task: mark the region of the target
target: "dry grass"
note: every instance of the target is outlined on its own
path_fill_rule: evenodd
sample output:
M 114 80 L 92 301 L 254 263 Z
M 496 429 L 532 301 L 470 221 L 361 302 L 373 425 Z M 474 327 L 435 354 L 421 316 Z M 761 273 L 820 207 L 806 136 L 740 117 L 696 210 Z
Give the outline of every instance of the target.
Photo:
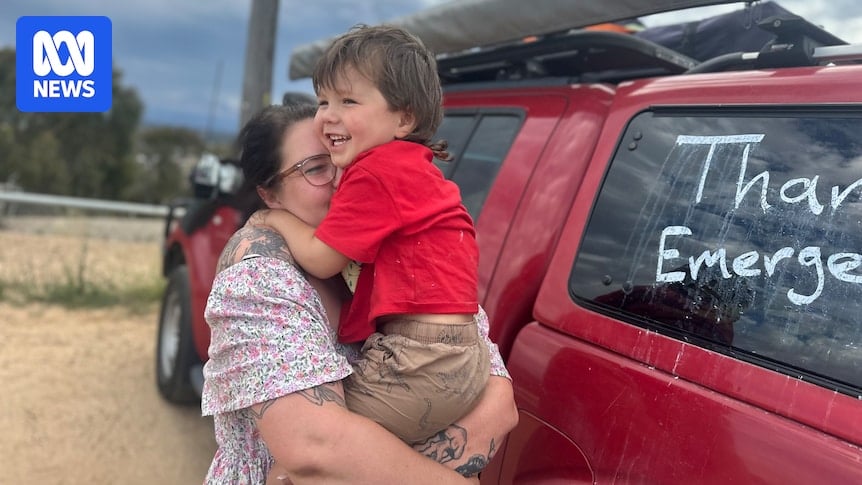
M 155 356 L 158 304 L 163 279 L 160 274 L 161 221 L 118 218 L 5 218 L 0 219 L 0 301 L 0 363 L 0 484 L 180 484 L 201 483 L 216 449 L 211 418 L 201 418 L 200 408 L 171 406 L 159 397 L 155 383 Z
M 0 232 L 0 299 L 13 302 L 43 301 L 71 306 L 97 307 L 114 305 L 145 306 L 158 300 L 165 284 L 160 273 L 160 221 L 138 221 L 129 219 L 39 218 L 26 220 L 5 218 L 3 222 L 5 229 Z

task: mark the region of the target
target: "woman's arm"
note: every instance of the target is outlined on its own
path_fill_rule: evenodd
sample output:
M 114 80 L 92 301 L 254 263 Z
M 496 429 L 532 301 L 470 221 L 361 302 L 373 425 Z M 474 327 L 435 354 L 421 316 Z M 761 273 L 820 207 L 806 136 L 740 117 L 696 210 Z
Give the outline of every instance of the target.
M 489 321 L 486 312 L 480 307 L 476 316 L 480 335 L 484 340 L 489 350 L 491 362 L 491 374 L 479 402 L 472 411 L 452 425 L 414 448 L 432 458 L 454 469 L 465 476 L 471 476 L 481 471 L 490 461 L 502 445 L 506 435 L 518 424 L 518 415 L 511 382 L 498 348 L 489 338 Z
M 246 226 L 239 229 L 226 244 L 221 253 L 217 265 L 216 274 L 240 261 L 247 256 L 255 255 L 276 258 L 292 264 L 293 259 L 282 238 L 273 229 L 265 227 Z
M 444 464 L 465 476 L 474 476 L 485 468 L 503 443 L 506 436 L 518 423 L 518 414 L 514 401 L 512 383 L 505 377 L 491 375 L 479 401 L 472 411 L 452 425 L 422 443 L 414 445 L 414 449 L 440 463 Z
M 418 485 L 463 484 L 472 482 L 453 471 L 417 453 L 379 425 L 368 419 L 348 411 L 344 405 L 343 390 L 340 382 L 321 385 L 257 405 L 251 409 L 261 435 L 280 468 L 284 468 L 293 484 L 359 484 L 404 483 L 409 477 L 409 483 Z

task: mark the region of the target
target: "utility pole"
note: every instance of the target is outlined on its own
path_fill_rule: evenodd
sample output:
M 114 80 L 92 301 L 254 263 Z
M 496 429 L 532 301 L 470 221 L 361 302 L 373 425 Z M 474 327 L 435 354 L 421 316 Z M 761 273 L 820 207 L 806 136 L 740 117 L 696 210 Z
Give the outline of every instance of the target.
M 274 48 L 278 14 L 279 0 L 251 0 L 251 12 L 249 20 L 245 58 L 242 99 L 240 111 L 240 130 L 247 121 L 264 106 L 271 104 L 272 76 L 273 70 Z

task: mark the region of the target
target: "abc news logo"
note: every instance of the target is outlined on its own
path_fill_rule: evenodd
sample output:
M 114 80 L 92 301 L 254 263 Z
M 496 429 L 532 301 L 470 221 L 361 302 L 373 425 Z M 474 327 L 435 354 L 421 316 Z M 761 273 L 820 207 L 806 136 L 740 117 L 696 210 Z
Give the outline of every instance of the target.
M 59 76 L 68 76 L 75 72 L 80 76 L 85 77 L 91 76 L 95 68 L 94 43 L 94 37 L 92 32 L 86 30 L 82 31 L 75 36 L 71 32 L 64 30 L 52 35 L 42 29 L 33 36 L 33 70 L 36 75 L 43 77 L 48 75 L 52 72 Z M 92 98 L 95 94 L 95 81 L 91 79 L 51 79 L 33 80 L 33 97 L 79 97 Z M 66 62 L 61 61 L 59 50 L 63 45 L 68 49 L 69 56 Z
M 107 17 L 45 17 L 30 16 L 19 18 L 16 27 L 16 65 L 17 71 L 16 100 L 19 110 L 27 112 L 100 112 L 110 109 L 112 98 L 112 78 L 111 23 Z

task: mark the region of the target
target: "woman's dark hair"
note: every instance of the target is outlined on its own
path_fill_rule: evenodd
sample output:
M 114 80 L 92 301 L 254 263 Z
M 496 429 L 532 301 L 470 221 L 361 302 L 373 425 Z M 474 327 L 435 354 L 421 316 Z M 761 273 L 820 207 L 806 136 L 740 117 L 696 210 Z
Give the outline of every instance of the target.
M 271 188 L 265 185 L 281 168 L 281 153 L 285 132 L 296 123 L 300 121 L 313 118 L 316 112 L 316 106 L 303 103 L 298 103 L 286 106 L 278 105 L 267 106 L 251 118 L 242 129 L 239 135 L 240 154 L 239 165 L 242 171 L 244 181 L 239 193 L 248 194 L 254 194 L 255 203 L 245 211 L 244 218 L 248 217 L 256 210 L 263 207 L 263 203 L 256 195 L 256 188 L 260 186 L 266 189 Z
M 289 91 L 285 92 L 282 98 L 282 105 L 289 106 L 299 104 L 306 104 L 317 105 L 317 99 L 313 96 L 303 92 Z
M 250 119 L 242 129 L 239 136 L 241 152 L 239 165 L 242 171 L 245 182 L 253 187 L 262 186 L 278 172 L 281 167 L 281 152 L 285 132 L 297 122 L 313 118 L 316 112 L 316 106 L 302 104 L 288 106 L 274 105 L 266 107 Z

